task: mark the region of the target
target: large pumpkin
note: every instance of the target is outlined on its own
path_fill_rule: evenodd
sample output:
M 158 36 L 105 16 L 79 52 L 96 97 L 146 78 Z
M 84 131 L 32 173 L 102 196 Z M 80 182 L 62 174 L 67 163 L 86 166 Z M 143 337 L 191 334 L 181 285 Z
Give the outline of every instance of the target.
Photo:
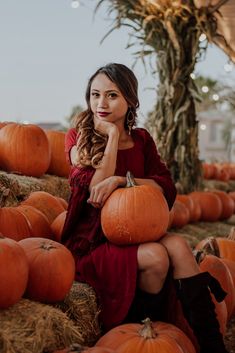
M 63 300 L 70 290 L 75 276 L 75 264 L 74 259 L 70 251 L 63 245 L 52 240 L 44 238 L 34 237 L 36 238 L 29 238 L 19 241 L 20 246 L 24 249 L 29 263 L 29 277 L 25 295 L 30 299 L 48 303 L 51 303 Z
M 198 243 L 195 248 L 198 250 L 202 250 L 206 252 L 207 254 L 211 254 L 221 258 L 226 258 L 235 261 L 235 242 L 233 239 L 229 238 L 222 237 L 216 236 L 218 237 L 208 237 L 203 239 L 199 242 Z
M 4 309 L 18 302 L 21 298 L 26 289 L 28 277 L 28 264 L 26 256 L 23 250 L 20 246 L 16 241 L 9 238 L 6 238 L 0 235 L 0 296 L 0 309 Z
M 0 129 L 0 147 L 1 155 L 0 162 L 3 169 L 9 172 L 17 173 L 29 176 L 39 177 L 43 175 L 47 170 L 50 162 L 51 154 L 49 142 L 45 133 L 39 126 L 31 124 L 26 125 L 14 123 L 15 124 L 8 124 Z
M 215 193 L 207 191 L 194 191 L 189 194 L 192 199 L 199 202 L 201 210 L 201 215 L 200 220 L 204 221 L 213 222 L 219 220 L 220 217 L 222 213 L 222 203 L 220 199 Z
M 227 294 L 224 300 L 225 304 L 226 304 L 227 310 L 228 319 L 230 319 L 232 313 L 233 313 L 235 306 L 235 290 L 233 280 L 231 273 L 228 268 L 221 260 L 221 259 L 213 255 L 205 255 L 199 265 L 201 270 L 206 272 L 207 271 L 214 277 L 218 280 L 221 286 L 225 291 Z
M 62 177 L 68 177 L 69 172 L 70 170 L 70 166 L 67 160 L 66 161 L 65 148 L 65 133 L 61 131 L 45 130 L 48 139 L 51 147 L 51 159 L 50 164 L 46 173 L 56 175 Z
M 57 216 L 51 224 L 50 226 L 51 230 L 51 231 L 53 235 L 54 240 L 58 242 L 61 242 L 61 238 L 64 225 L 67 214 L 67 211 L 65 210 Z
M 222 205 L 222 211 L 219 220 L 224 220 L 229 218 L 233 215 L 234 207 L 234 202 L 232 198 L 232 197 L 228 196 L 230 195 L 224 191 L 215 189 L 212 189 L 214 190 L 210 190 L 214 193 L 220 198 Z
M 31 236 L 32 234 L 32 229 L 30 224 L 25 215 L 18 211 L 17 207 L 4 207 L 0 208 L 0 230 L 3 235 L 3 236 L 11 238 L 17 241 Z
M 161 191 L 154 186 L 146 185 L 136 185 L 134 180 L 128 172 L 127 175 L 127 187 L 123 188 L 119 188 L 114 191 L 107 200 L 104 205 L 101 212 L 101 223 L 104 234 L 110 241 L 116 244 L 128 244 L 141 243 L 151 241 L 156 241 L 164 235 L 167 229 L 169 222 L 169 209 L 166 201 Z
M 57 197 L 50 194 L 50 193 L 43 191 L 33 191 L 35 192 L 31 192 L 29 196 L 20 204 L 23 205 L 27 205 L 32 206 L 41 211 L 47 218 L 50 225 L 58 215 L 64 211 L 64 207 L 62 205 L 60 201 L 58 201 Z
M 112 329 L 100 338 L 96 344 L 97 346 L 110 348 L 116 350 L 120 353 L 134 352 L 137 353 L 152 353 L 156 352 L 179 353 L 195 353 L 195 349 L 189 338 L 179 329 L 174 325 L 162 322 L 153 322 L 152 324 L 148 318 L 144 320 L 144 324 L 123 324 Z
M 36 237 L 53 238 L 53 233 L 50 226 L 49 222 L 46 216 L 40 211 L 34 207 L 27 205 L 20 205 L 16 207 L 16 210 L 22 213 L 27 219 L 31 226 L 32 232 L 31 236 Z
M 184 226 L 189 223 L 190 216 L 190 212 L 186 205 L 182 202 L 177 199 L 176 199 L 172 208 L 173 210 L 173 217 L 171 225 L 173 227 L 180 228 Z

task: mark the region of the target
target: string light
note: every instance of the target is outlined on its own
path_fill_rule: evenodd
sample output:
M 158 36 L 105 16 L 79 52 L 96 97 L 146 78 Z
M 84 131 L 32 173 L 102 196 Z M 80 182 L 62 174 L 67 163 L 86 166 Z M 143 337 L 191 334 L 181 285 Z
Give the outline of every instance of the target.
M 203 93 L 208 93 L 209 91 L 209 87 L 205 85 L 204 86 L 203 85 L 201 89 Z
M 196 79 L 196 75 L 193 73 L 191 73 L 190 76 L 194 81 Z
M 207 127 L 206 124 L 202 123 L 201 125 L 200 123 L 200 129 L 204 131 L 205 131 Z
M 214 101 L 218 101 L 219 99 L 219 95 L 218 94 L 214 94 L 213 93 L 212 98 Z
M 206 34 L 202 33 L 199 38 L 199 41 L 202 42 L 206 40 L 207 38 Z
M 79 7 L 80 5 L 80 4 L 79 0 L 72 0 L 71 5 L 71 7 L 75 9 Z

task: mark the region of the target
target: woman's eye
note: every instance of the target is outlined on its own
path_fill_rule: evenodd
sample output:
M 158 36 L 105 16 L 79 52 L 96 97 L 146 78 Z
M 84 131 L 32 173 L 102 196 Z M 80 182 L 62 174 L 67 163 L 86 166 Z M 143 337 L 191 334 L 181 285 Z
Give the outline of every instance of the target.
M 96 97 L 100 96 L 99 95 L 98 93 L 94 92 L 93 93 L 92 91 L 91 96 Z
M 110 98 L 114 98 L 118 96 L 117 95 L 116 93 L 110 93 L 109 96 Z

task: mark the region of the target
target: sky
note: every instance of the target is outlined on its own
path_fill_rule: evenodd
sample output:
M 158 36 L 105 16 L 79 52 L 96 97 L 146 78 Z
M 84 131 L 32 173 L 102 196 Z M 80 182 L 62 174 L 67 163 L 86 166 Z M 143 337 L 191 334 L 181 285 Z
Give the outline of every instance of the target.
M 101 40 L 110 28 L 111 22 L 107 15 L 107 5 L 103 6 L 94 17 L 94 8 L 99 0 L 81 0 L 81 5 L 77 8 L 71 8 L 71 0 L 0 0 L 0 121 L 11 121 L 36 123 L 45 122 L 59 122 L 64 124 L 66 116 L 70 115 L 72 108 L 78 104 L 85 107 L 84 95 L 88 79 L 99 67 L 110 62 L 120 62 L 132 68 L 134 60 L 134 52 L 138 50 L 138 46 L 126 50 L 128 39 L 128 29 L 115 30 L 101 45 Z M 234 79 L 235 73 L 234 64 L 232 72 L 226 73 L 223 66 L 228 62 L 228 57 L 219 49 L 214 46 L 210 45 L 206 55 L 196 67 L 195 73 L 224 81 Z M 157 78 L 153 77 L 147 65 L 147 72 L 140 60 L 133 69 L 139 81 L 139 93 L 140 103 L 139 120 L 144 122 L 144 117 L 153 107 L 156 100 L 156 92 Z

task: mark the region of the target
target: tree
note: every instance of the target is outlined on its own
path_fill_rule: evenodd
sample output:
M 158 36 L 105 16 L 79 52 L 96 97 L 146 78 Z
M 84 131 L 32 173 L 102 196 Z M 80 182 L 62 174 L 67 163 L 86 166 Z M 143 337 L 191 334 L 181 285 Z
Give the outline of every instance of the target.
M 222 4 L 228 0 L 220 0 L 216 6 L 196 7 L 194 0 L 100 0 L 97 6 L 97 10 L 103 2 L 109 2 L 109 16 L 115 12 L 114 24 L 111 31 L 122 26 L 128 26 L 131 30 L 131 35 L 141 46 L 141 50 L 137 53 L 142 60 L 146 55 L 151 54 L 155 56 L 157 72 L 159 76 L 158 99 L 153 112 L 149 113 L 148 126 L 157 143 L 159 151 L 171 170 L 175 182 L 180 183 L 182 192 L 189 192 L 200 186 L 201 180 L 201 164 L 199 159 L 198 142 L 198 125 L 195 108 L 195 99 L 197 92 L 195 84 L 190 75 L 194 71 L 195 63 L 199 60 L 201 52 L 206 49 L 206 44 L 203 48 L 199 40 L 202 33 L 206 34 L 209 41 L 216 34 L 217 22 L 215 15 Z

